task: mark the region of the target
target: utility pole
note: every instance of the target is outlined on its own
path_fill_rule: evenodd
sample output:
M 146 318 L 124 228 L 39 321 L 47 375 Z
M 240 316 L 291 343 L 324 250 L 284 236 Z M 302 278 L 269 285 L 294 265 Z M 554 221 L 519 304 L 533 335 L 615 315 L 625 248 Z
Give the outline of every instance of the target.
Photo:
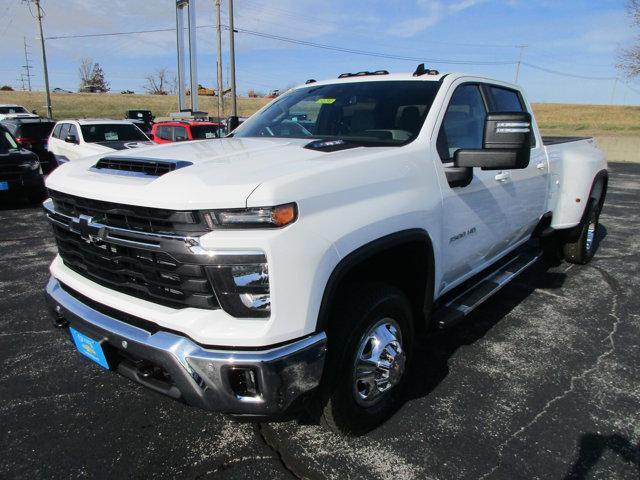
M 223 75 L 222 64 L 222 54 L 221 31 L 221 19 L 220 0 L 215 0 L 216 16 L 216 25 L 217 47 L 217 80 L 218 102 L 218 119 L 221 120 L 224 113 L 223 92 L 222 79 Z
M 517 63 L 514 83 L 518 83 L 520 70 L 521 65 L 524 52 L 524 49 L 528 47 L 528 45 L 519 45 L 515 47 L 519 49 L 519 57 Z
M 24 47 L 25 60 L 25 64 L 23 67 L 26 71 L 26 75 L 25 75 L 27 79 L 28 91 L 32 91 L 31 80 L 31 68 L 29 54 L 28 49 L 27 51 L 28 46 L 26 42 L 26 37 L 23 37 Z
M 619 82 L 619 77 L 620 76 L 616 75 L 613 86 L 610 103 L 612 106 L 614 103 L 615 96 L 618 80 Z
M 230 59 L 231 81 L 231 115 L 234 119 L 233 122 L 236 123 L 237 113 L 236 88 L 235 63 L 234 34 L 235 36 L 234 25 L 233 4 L 233 0 L 229 0 L 228 8 L 229 20 L 229 30 L 230 40 L 229 38 L 230 46 Z
M 41 45 L 42 60 L 43 66 L 43 74 L 45 83 L 47 115 L 49 119 L 53 119 L 52 111 L 49 83 L 47 63 L 46 56 L 45 43 L 42 25 L 42 10 L 40 6 L 40 0 L 31 0 L 35 3 L 36 9 L 36 17 L 38 21 Z

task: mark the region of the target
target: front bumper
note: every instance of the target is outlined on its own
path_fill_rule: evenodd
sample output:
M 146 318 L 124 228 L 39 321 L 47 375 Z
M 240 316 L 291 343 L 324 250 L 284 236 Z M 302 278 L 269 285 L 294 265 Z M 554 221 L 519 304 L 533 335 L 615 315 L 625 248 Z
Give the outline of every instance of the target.
M 52 276 L 46 288 L 47 300 L 56 313 L 65 320 L 65 324 L 99 341 L 108 355 L 110 367 L 127 377 L 156 391 L 201 408 L 235 415 L 272 416 L 285 412 L 296 400 L 319 385 L 324 363 L 326 348 L 326 335 L 322 332 L 279 346 L 262 350 L 233 350 L 204 348 L 186 337 L 167 331 L 148 331 L 90 307 Z M 236 379 L 238 371 L 251 371 L 256 384 L 257 394 L 247 395 L 239 394 Z

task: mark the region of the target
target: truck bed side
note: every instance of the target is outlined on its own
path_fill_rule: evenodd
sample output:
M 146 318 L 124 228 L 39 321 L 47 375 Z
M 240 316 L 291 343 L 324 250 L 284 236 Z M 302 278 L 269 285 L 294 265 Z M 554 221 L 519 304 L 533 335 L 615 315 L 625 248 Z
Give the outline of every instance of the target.
M 577 137 L 544 137 L 543 140 L 549 161 L 550 181 L 550 188 L 549 209 L 553 214 L 551 226 L 556 229 L 564 229 L 576 226 L 580 221 L 587 205 L 592 186 L 597 175 L 608 167 L 603 154 L 598 148 L 593 138 Z

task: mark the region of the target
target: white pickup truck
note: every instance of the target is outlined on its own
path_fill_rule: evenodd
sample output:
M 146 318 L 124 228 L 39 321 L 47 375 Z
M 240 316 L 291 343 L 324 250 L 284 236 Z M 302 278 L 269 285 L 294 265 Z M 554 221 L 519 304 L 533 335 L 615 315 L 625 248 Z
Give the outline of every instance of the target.
M 374 428 L 395 410 L 410 361 L 417 332 L 454 324 L 541 256 L 542 248 L 573 263 L 588 263 L 596 247 L 595 233 L 607 186 L 607 164 L 592 139 L 542 139 L 525 96 L 518 86 L 477 76 L 440 73 L 420 67 L 412 74 L 389 74 L 385 71 L 344 74 L 337 79 L 307 82 L 272 101 L 226 138 L 150 147 L 69 162 L 52 173 L 47 180 L 50 198 L 43 204 L 60 252 L 51 265 L 47 292 L 57 326 L 67 328 L 81 354 L 156 391 L 195 406 L 239 416 L 274 418 L 312 404 L 326 425 L 343 434 L 358 434 Z

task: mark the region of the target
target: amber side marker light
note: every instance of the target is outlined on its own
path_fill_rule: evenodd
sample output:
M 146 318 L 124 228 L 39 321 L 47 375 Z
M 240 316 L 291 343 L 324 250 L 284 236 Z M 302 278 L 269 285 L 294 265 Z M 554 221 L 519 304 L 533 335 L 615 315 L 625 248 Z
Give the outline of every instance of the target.
M 272 219 L 274 224 L 280 227 L 285 226 L 295 221 L 297 217 L 297 210 L 295 204 L 289 204 L 285 205 L 279 206 L 273 208 L 272 213 Z

